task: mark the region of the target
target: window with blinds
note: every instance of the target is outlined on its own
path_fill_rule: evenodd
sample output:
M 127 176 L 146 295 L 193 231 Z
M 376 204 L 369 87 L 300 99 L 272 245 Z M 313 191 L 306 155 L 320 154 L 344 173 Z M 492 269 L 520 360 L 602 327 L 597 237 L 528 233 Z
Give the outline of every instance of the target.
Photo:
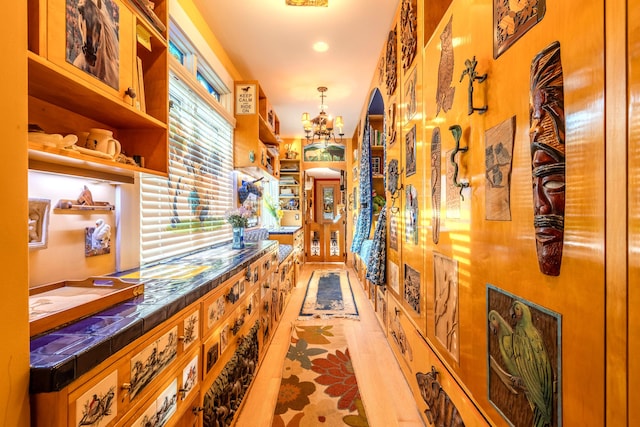
M 187 84 L 174 73 L 170 73 L 169 156 L 169 178 L 141 174 L 141 263 L 143 264 L 178 255 L 231 239 L 231 228 L 225 220 L 225 212 L 232 207 L 232 177 L 233 163 L 232 126 Z

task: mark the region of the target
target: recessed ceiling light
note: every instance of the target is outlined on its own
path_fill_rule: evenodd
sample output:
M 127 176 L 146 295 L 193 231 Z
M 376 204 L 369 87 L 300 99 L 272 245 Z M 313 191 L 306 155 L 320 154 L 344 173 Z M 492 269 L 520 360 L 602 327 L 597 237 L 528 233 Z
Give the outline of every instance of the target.
M 297 6 L 308 6 L 323 7 L 327 7 L 328 5 L 328 0 L 287 0 L 285 1 L 286 5 Z
M 316 52 L 325 52 L 329 49 L 329 45 L 325 42 L 321 41 L 314 43 L 313 48 Z

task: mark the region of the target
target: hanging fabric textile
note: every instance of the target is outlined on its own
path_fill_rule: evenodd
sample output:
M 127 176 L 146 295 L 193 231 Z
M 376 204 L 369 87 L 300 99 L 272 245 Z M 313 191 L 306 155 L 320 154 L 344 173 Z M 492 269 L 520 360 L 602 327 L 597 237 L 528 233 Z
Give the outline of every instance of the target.
M 385 205 L 380 211 L 374 234 L 372 246 L 367 267 L 366 278 L 375 285 L 382 286 L 386 284 L 386 216 L 387 206 Z
M 369 119 L 367 115 L 363 132 L 362 145 L 360 160 L 359 187 L 359 198 L 360 206 L 355 233 L 351 247 L 351 253 L 359 253 L 364 240 L 368 238 L 370 232 L 372 217 L 372 186 L 371 163 L 371 148 L 369 136 Z

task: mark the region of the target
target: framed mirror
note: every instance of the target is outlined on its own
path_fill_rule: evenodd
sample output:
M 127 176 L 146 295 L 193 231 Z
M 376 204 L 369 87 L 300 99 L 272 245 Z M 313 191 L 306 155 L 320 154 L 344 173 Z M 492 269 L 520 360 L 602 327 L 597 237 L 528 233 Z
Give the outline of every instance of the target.
M 323 187 L 323 219 L 328 220 L 333 220 L 334 216 L 334 191 L 333 187 Z

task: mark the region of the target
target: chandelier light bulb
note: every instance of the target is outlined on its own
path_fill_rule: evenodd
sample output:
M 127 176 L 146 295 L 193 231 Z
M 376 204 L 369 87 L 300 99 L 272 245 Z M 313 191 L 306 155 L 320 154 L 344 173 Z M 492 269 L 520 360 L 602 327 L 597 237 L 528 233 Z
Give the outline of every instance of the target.
M 320 111 L 318 115 L 312 119 L 310 118 L 309 113 L 303 113 L 302 118 L 303 128 L 305 132 L 307 141 L 312 144 L 316 139 L 319 141 L 324 139 L 325 145 L 332 140 L 336 143 L 341 143 L 342 141 L 344 122 L 342 116 L 338 116 L 334 119 L 332 115 L 328 115 L 325 111 L 325 108 L 328 108 L 324 102 L 326 87 L 322 86 L 317 88 L 320 93 L 321 98 Z M 334 126 L 337 127 L 340 138 L 338 140 L 333 132 Z

